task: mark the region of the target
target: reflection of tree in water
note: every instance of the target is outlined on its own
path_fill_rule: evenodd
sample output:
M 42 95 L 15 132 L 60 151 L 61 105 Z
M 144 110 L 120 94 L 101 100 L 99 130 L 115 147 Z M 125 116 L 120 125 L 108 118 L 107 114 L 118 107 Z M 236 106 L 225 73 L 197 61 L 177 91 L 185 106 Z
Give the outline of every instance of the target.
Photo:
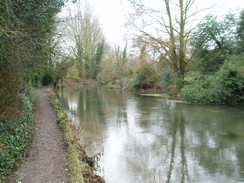
M 241 131 L 240 126 L 243 131 L 243 125 L 240 125 L 243 118 L 243 113 L 234 112 L 233 109 L 225 108 L 226 107 L 197 106 L 185 105 L 181 104 L 174 107 L 170 104 L 164 103 L 162 107 L 164 115 L 164 121 L 168 121 L 167 132 L 168 130 L 167 137 L 171 140 L 167 145 L 169 149 L 168 154 L 169 163 L 168 161 L 167 183 L 174 182 L 187 182 L 202 181 L 204 177 L 210 177 L 212 182 L 219 181 L 217 176 L 221 176 L 223 181 L 237 181 L 239 177 L 244 177 L 241 174 L 244 160 L 243 151 L 239 150 L 243 148 L 243 139 L 239 142 L 232 139 L 223 138 L 223 136 L 218 134 L 230 131 L 237 133 Z M 195 175 L 194 169 L 197 170 L 197 175 Z M 187 161 L 191 162 L 189 168 Z M 233 117 L 235 117 L 235 122 L 232 121 Z M 192 164 L 193 160 L 197 162 Z
M 237 152 L 237 156 L 239 160 L 240 172 L 240 177 L 243 177 L 244 179 L 244 149 L 242 145 L 241 145 L 237 147 L 238 151 Z
M 170 158 L 169 169 L 167 175 L 167 179 L 166 183 L 170 183 L 171 181 L 172 176 L 172 172 L 174 168 L 174 166 L 177 166 L 174 161 L 175 161 L 175 154 L 177 143 L 177 133 L 179 133 L 180 148 L 181 160 L 181 165 L 180 163 L 181 169 L 181 183 L 184 183 L 187 177 L 189 177 L 188 172 L 186 155 L 185 138 L 185 121 L 184 117 L 180 114 L 179 113 L 177 110 L 174 116 L 175 119 L 171 122 L 173 123 L 171 127 L 172 137 L 172 141 L 170 154 Z
M 116 92 L 106 91 L 101 88 L 95 87 L 93 88 L 82 88 L 82 89 L 70 92 L 71 91 L 64 91 L 62 95 L 61 94 L 63 104 L 65 105 L 69 112 L 72 119 L 81 126 L 82 129 L 85 129 L 85 133 L 83 136 L 83 141 L 87 146 L 91 146 L 93 143 L 93 148 L 98 149 L 100 148 L 108 127 L 112 124 L 116 125 L 120 122 L 126 121 L 127 115 L 125 111 L 126 106 L 125 101 L 125 93 L 121 92 Z M 77 108 L 74 111 L 70 106 L 71 103 L 76 103 Z M 109 123 L 109 125 L 106 124 Z
M 240 145 L 243 149 L 243 140 L 230 139 L 228 136 L 229 132 L 236 134 L 240 134 L 240 130 L 243 129 L 242 121 L 244 116 L 238 110 L 234 110 L 233 107 L 217 106 L 207 106 L 185 107 L 183 113 L 187 122 L 187 128 L 193 138 L 188 139 L 190 145 L 189 149 L 191 153 L 196 159 L 201 167 L 207 171 L 211 177 L 218 174 L 232 181 L 236 181 L 238 178 L 238 168 L 242 164 L 244 156 L 238 156 L 240 149 Z
M 64 107 L 65 112 L 66 112 L 71 120 L 73 125 L 79 126 L 79 120 L 78 111 L 79 105 L 78 107 L 79 96 L 79 92 L 71 91 L 68 90 L 68 91 L 61 89 L 59 93 L 59 96 L 61 100 L 62 104 Z M 70 94 L 71 93 L 73 94 Z
M 144 100 L 144 98 L 136 98 L 136 102 L 135 109 L 133 111 L 140 114 L 139 116 L 135 116 L 135 127 L 129 135 L 125 150 L 127 153 L 126 161 L 128 162 L 128 169 L 132 172 L 134 177 L 133 182 L 143 182 L 148 183 L 155 182 L 175 182 L 175 177 L 181 181 L 176 181 L 182 183 L 187 182 L 187 178 L 189 177 L 186 156 L 186 148 L 185 143 L 186 139 L 185 130 L 185 121 L 180 110 L 179 111 L 172 109 L 173 105 L 168 106 L 164 104 L 163 111 L 161 106 L 162 102 L 155 100 Z M 172 177 L 173 172 L 177 174 Z M 162 120 L 170 121 L 167 123 Z M 165 159 L 161 157 L 165 155 Z
M 135 96 L 134 98 L 136 102 L 136 107 L 138 112 L 139 116 L 139 119 L 141 127 L 146 128 L 150 128 L 150 127 L 152 124 L 152 119 L 154 119 L 155 118 L 151 115 L 154 115 L 155 109 L 158 105 L 158 100 L 156 100 L 156 98 L 140 96 Z

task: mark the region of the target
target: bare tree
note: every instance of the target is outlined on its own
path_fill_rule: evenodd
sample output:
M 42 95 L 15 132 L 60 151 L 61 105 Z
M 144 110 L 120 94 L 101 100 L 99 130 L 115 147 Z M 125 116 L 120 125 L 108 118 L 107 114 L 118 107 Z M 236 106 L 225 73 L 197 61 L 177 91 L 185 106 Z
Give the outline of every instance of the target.
M 190 10 L 193 7 L 195 0 L 158 0 L 156 5 L 152 6 L 149 1 L 145 0 L 128 0 L 130 4 L 135 11 L 135 15 L 130 17 L 130 24 L 138 30 L 140 35 L 140 38 L 143 39 L 146 44 L 158 52 L 158 60 L 162 62 L 167 62 L 170 67 L 177 73 L 179 78 L 184 78 L 185 73 L 187 69 L 189 61 L 189 54 L 187 54 L 187 46 L 189 38 L 192 28 L 188 27 L 187 26 L 198 12 L 196 10 L 193 14 Z

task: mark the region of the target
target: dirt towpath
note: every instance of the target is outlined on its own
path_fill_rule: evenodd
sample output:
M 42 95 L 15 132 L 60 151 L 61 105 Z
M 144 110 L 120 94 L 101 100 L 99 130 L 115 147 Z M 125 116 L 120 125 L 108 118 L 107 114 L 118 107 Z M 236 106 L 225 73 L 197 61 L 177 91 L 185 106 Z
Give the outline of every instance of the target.
M 33 140 L 30 147 L 26 161 L 22 164 L 14 176 L 15 182 L 28 183 L 65 183 L 69 182 L 68 175 L 68 162 L 66 156 L 66 152 L 64 149 L 64 143 L 56 121 L 56 117 L 54 109 L 50 105 L 47 94 L 44 89 L 38 89 L 36 93 L 37 95 L 36 118 L 34 129 L 34 133 Z

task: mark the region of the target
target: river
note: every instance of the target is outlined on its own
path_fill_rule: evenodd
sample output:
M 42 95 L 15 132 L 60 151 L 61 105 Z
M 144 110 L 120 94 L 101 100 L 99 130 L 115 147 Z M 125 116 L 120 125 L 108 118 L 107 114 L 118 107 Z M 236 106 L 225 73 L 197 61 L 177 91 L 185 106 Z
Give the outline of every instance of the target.
M 244 108 L 235 106 L 224 106 L 183 104 L 161 98 L 142 96 L 133 93 L 121 91 L 108 90 L 101 88 L 83 88 L 75 91 L 67 90 L 60 92 L 60 97 L 67 113 L 74 124 L 80 126 L 82 135 L 81 142 L 86 148 L 90 155 L 101 153 L 97 172 L 105 179 L 106 183 L 244 183 Z

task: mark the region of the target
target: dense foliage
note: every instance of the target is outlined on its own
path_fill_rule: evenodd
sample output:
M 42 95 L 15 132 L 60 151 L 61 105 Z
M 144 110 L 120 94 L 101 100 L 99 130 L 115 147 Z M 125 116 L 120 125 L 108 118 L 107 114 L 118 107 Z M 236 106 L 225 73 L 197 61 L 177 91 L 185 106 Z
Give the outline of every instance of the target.
M 244 102 L 244 55 L 239 55 L 229 56 L 228 58 L 220 68 L 219 70 L 212 75 L 204 75 L 199 72 L 193 72 L 189 73 L 185 80 L 187 84 L 181 91 L 181 97 L 187 100 L 192 102 L 207 103 L 217 103 L 240 104 Z
M 175 72 L 171 69 L 170 68 L 167 68 L 163 69 L 160 73 L 160 83 L 163 87 L 167 87 L 171 85 L 176 84 L 177 76 Z
M 15 117 L 16 111 L 20 108 L 19 97 L 19 92 L 23 84 L 31 80 L 40 80 L 50 69 L 50 63 L 53 52 L 53 33 L 56 23 L 55 16 L 60 10 L 64 3 L 64 0 L 51 0 L 47 1 L 37 0 L 4 0 L 0 2 L 0 64 L 0 118 Z
M 198 29 L 194 33 L 192 39 L 192 43 L 194 58 L 192 66 L 188 74 L 185 79 L 186 84 L 179 95 L 184 99 L 192 102 L 209 103 L 219 103 L 238 104 L 243 103 L 244 81 L 243 69 L 244 65 L 243 44 L 243 26 L 244 16 L 242 11 L 239 18 L 237 18 L 233 15 L 229 14 L 222 20 L 218 20 L 217 17 L 209 16 L 202 24 L 198 25 Z

